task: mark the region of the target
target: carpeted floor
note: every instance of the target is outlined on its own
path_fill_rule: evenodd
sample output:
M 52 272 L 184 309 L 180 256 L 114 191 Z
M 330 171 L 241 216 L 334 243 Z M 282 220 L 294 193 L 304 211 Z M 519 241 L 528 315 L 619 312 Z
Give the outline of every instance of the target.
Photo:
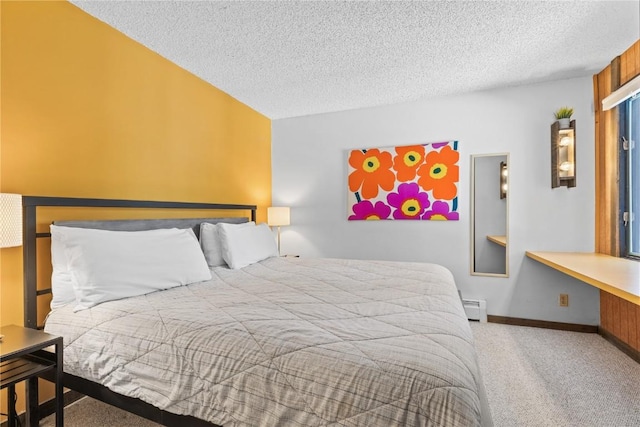
M 523 427 L 527 426 L 624 427 L 640 426 L 640 365 L 598 335 L 513 326 L 489 323 L 483 324 L 472 321 L 471 325 L 475 338 L 482 372 L 494 421 L 496 427 Z M 85 398 L 65 409 L 65 426 L 70 427 L 152 427 L 158 425 L 89 398 Z M 55 423 L 53 417 L 48 417 L 40 425 L 44 427 L 53 427 Z
M 495 426 L 534 426 L 627 427 L 640 426 L 640 365 L 597 334 L 590 334 L 495 324 L 491 323 L 483 324 L 471 322 Z

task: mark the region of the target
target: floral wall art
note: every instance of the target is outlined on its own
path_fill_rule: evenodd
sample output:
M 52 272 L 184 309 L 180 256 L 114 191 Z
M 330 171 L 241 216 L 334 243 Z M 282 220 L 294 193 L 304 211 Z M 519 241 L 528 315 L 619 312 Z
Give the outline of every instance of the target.
M 353 150 L 349 153 L 348 166 L 349 171 L 348 180 L 348 220 L 459 220 L 458 206 L 459 156 L 457 140 L 417 145 Z

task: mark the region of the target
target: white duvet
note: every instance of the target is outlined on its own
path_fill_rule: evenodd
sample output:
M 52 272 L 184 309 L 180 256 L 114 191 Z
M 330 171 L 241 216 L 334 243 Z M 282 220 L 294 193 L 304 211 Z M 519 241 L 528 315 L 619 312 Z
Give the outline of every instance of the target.
M 113 391 L 145 401 L 170 412 L 190 415 L 224 426 L 465 426 L 490 425 L 490 415 L 483 404 L 482 387 L 471 333 L 449 270 L 434 264 L 292 258 L 272 258 L 236 271 L 221 267 L 212 270 L 213 280 L 98 305 L 73 314 L 73 303 L 50 312 L 45 331 L 64 336 L 64 372 L 105 385 Z

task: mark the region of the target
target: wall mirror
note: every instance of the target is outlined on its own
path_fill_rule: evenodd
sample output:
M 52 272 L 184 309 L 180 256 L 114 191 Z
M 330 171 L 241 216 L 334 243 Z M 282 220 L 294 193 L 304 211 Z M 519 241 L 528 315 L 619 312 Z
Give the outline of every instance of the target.
M 472 213 L 471 222 L 471 274 L 476 275 L 502 277 L 508 277 L 508 250 L 509 244 L 508 231 L 509 175 L 511 171 L 508 153 L 499 153 L 495 154 L 471 155 L 471 209 Z

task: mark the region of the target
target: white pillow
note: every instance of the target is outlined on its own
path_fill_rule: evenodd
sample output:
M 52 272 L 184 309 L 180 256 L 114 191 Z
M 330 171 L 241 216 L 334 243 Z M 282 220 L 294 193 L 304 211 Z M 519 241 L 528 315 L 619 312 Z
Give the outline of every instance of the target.
M 76 302 L 75 293 L 73 287 L 72 279 L 68 264 L 66 255 L 64 251 L 64 244 L 62 243 L 60 233 L 51 233 L 51 260 L 53 269 L 51 278 L 52 298 L 50 305 L 51 309 L 59 308 L 71 302 Z
M 201 247 L 208 265 L 210 268 L 227 265 L 222 255 L 222 249 L 221 240 L 219 234 L 219 223 L 214 224 L 210 223 L 201 223 L 200 228 L 200 241 Z M 255 222 L 247 222 L 233 225 L 237 227 L 250 226 L 255 226 Z
M 211 275 L 195 235 L 191 229 L 163 229 L 143 231 L 113 231 L 57 226 L 51 225 L 52 236 L 57 235 L 64 246 L 77 304 L 73 311 L 89 308 L 103 302 L 150 293 L 154 291 L 211 279 Z
M 218 223 L 220 236 L 222 247 L 222 256 L 230 268 L 234 269 L 238 269 L 262 260 L 279 255 L 275 238 L 270 228 L 265 223 L 252 227 L 240 227 L 230 224 Z

